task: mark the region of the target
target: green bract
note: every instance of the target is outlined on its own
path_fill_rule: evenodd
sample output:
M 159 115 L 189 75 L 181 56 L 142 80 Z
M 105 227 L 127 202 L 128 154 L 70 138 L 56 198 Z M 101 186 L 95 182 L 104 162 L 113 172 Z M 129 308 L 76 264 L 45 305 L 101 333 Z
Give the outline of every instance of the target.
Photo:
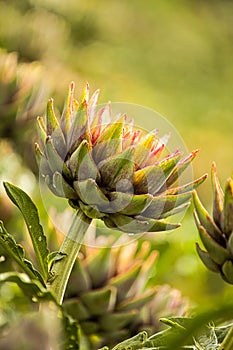
M 150 336 L 160 329 L 159 317 L 176 315 L 181 316 L 186 313 L 188 306 L 188 301 L 182 297 L 179 291 L 171 288 L 167 285 L 148 287 L 148 280 L 156 274 L 156 263 L 159 252 L 152 250 L 151 243 L 145 240 L 142 244 L 137 240 L 128 245 L 112 248 L 112 237 L 95 236 L 85 241 L 75 265 L 68 285 L 63 306 L 68 313 L 79 322 L 80 327 L 94 349 L 98 348 L 106 344 L 113 346 L 117 343 L 137 334 L 141 330 L 146 330 Z M 96 248 L 98 241 L 108 248 Z
M 224 193 L 221 187 L 218 178 L 215 165 L 213 162 L 212 169 L 212 179 L 214 200 L 213 203 L 213 219 L 211 217 L 202 205 L 195 191 L 194 194 L 194 202 L 195 208 L 194 215 L 201 239 L 206 251 L 202 250 L 197 243 L 197 251 L 201 259 L 207 268 L 215 272 L 221 273 L 223 279 L 228 283 L 233 284 L 233 176 L 226 181 L 225 191 Z
M 191 183 L 178 187 L 172 188 L 182 172 L 190 163 L 196 155 L 196 150 L 183 159 L 179 151 L 161 157 L 162 152 L 165 152 L 165 143 L 157 137 L 156 132 L 144 135 L 142 131 L 135 128 L 132 122 L 127 123 L 125 115 L 119 116 L 113 123 L 110 117 L 105 124 L 106 115 L 111 116 L 110 104 L 97 111 L 98 89 L 89 100 L 89 88 L 87 84 L 79 103 L 74 98 L 74 83 L 71 83 L 67 100 L 63 113 L 59 119 L 55 116 L 52 98 L 48 102 L 46 118 L 38 118 L 40 141 L 36 146 L 36 151 L 41 173 L 50 189 L 56 195 L 68 199 L 71 206 L 81 210 L 89 218 L 98 218 L 104 221 L 108 227 L 131 233 L 137 233 L 170 230 L 180 225 L 168 223 L 164 219 L 185 209 L 188 205 L 192 189 L 203 181 L 205 176 Z

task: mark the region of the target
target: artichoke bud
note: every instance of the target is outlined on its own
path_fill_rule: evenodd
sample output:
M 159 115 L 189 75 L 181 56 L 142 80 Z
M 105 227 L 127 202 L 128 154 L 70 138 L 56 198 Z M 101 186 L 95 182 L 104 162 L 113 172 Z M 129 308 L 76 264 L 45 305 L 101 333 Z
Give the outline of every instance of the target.
M 228 179 L 225 187 L 225 191 L 222 190 L 217 174 L 215 162 L 212 165 L 212 183 L 214 200 L 213 201 L 213 219 L 203 206 L 195 191 L 193 196 L 195 209 L 194 214 L 195 219 L 201 240 L 206 250 L 202 250 L 197 243 L 197 253 L 204 264 L 209 270 L 220 273 L 223 279 L 228 283 L 233 284 L 233 177 Z
M 193 152 L 187 157 L 183 159 L 181 154 L 178 150 L 171 154 L 166 154 L 166 143 L 169 136 L 160 139 L 155 131 L 148 134 L 134 127 L 133 122 L 127 122 L 126 115 L 118 115 L 113 122 L 110 102 L 104 108 L 97 108 L 99 90 L 97 90 L 89 100 L 89 85 L 85 86 L 83 93 L 79 102 L 74 98 L 74 83 L 71 82 L 66 102 L 61 117 L 57 118 L 54 111 L 53 100 L 49 100 L 47 107 L 46 118 L 38 118 L 39 141 L 36 145 L 36 153 L 41 173 L 51 191 L 56 195 L 67 199 L 72 207 L 81 210 L 90 218 L 98 218 L 104 221 L 106 226 L 130 233 L 141 233 L 151 231 L 169 230 L 179 226 L 179 224 L 171 224 L 164 220 L 170 216 L 184 210 L 188 205 L 192 188 L 197 186 L 204 180 L 205 176 L 195 181 L 180 187 L 173 187 L 180 175 L 194 158 L 197 152 Z M 160 157 L 164 151 L 164 157 Z

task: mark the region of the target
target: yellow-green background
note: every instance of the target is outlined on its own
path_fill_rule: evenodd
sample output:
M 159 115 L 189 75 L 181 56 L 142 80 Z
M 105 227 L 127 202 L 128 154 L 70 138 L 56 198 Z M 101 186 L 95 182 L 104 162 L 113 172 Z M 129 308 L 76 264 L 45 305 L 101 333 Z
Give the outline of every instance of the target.
M 14 0 L 0 1 L 0 46 L 10 52 L 17 51 L 20 62 L 40 61 L 43 66 L 42 78 L 45 84 L 49 86 L 59 106 L 61 106 L 70 81 L 74 79 L 78 96 L 84 83 L 88 81 L 93 92 L 97 87 L 101 89 L 100 101 L 127 102 L 139 104 L 156 110 L 168 119 L 180 133 L 189 150 L 200 148 L 200 153 L 193 165 L 196 177 L 210 171 L 212 160 L 216 161 L 220 180 L 223 185 L 227 177 L 231 175 L 233 167 L 233 2 L 229 0 L 143 0 L 89 0 L 85 1 L 73 0 Z M 155 241 L 161 252 L 158 268 L 157 282 L 166 282 L 181 290 L 194 301 L 198 303 L 209 301 L 214 302 L 216 296 L 232 296 L 232 289 L 223 282 L 220 277 L 207 272 L 197 257 L 194 244 L 198 237 L 190 209 L 185 218 L 182 228 L 171 234 L 155 236 Z M 15 173 L 8 159 L 3 160 L 5 152 L 1 149 L 2 177 L 6 180 L 11 180 L 18 184 L 21 177 L 33 179 L 27 170 L 22 168 L 22 174 Z M 209 178 L 199 189 L 201 198 L 207 207 L 211 209 L 211 184 Z M 157 128 L 151 120 L 151 129 Z

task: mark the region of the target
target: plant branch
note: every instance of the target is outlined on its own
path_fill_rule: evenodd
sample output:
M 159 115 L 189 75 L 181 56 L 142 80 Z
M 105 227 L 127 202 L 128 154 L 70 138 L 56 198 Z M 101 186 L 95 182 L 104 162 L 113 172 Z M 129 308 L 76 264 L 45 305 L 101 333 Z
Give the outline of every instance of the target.
M 74 264 L 81 246 L 85 234 L 91 222 L 91 221 L 82 211 L 78 211 L 75 216 L 68 233 L 63 242 L 58 253 L 58 257 L 60 253 L 61 259 L 55 259 L 50 272 L 52 277 L 51 281 L 49 281 L 48 286 L 50 290 L 54 295 L 58 303 L 62 304 L 63 299 L 68 281 Z

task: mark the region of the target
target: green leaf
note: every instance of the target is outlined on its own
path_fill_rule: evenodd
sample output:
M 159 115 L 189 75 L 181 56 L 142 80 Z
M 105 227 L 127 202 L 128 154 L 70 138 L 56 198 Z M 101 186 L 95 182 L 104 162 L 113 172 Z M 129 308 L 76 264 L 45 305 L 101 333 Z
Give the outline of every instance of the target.
M 39 218 L 37 209 L 35 205 L 30 198 L 24 191 L 17 187 L 9 183 L 4 182 L 4 186 L 6 191 L 9 197 L 12 201 L 19 209 L 23 215 L 31 238 L 34 249 L 42 275 L 46 282 L 48 275 L 48 263 L 47 259 L 49 252 L 47 245 L 47 240 L 42 227 L 39 222 Z
M 25 259 L 25 253 L 23 248 L 21 245 L 17 244 L 15 240 L 12 235 L 9 234 L 4 227 L 2 221 L 0 221 L 0 244 L 5 250 L 27 275 L 32 279 L 36 279 L 40 280 L 40 281 L 43 285 L 44 283 L 43 279 L 39 272 L 35 269 L 33 265 L 29 260 Z
M 146 332 L 144 331 L 122 342 L 115 346 L 112 350 L 122 350 L 141 349 L 142 347 L 142 343 L 143 345 L 145 341 L 146 342 L 148 336 Z
M 39 283 L 39 281 L 34 280 L 32 281 L 27 275 L 23 273 L 11 272 L 8 272 L 0 274 L 0 283 L 12 282 L 17 284 L 24 293 L 26 295 L 31 298 L 41 299 L 48 300 L 53 300 L 54 302 L 54 298 L 50 292 Z
M 175 329 L 183 330 L 189 326 L 192 322 L 192 318 L 186 317 L 171 317 L 167 318 L 161 318 L 160 321 L 165 324 Z

